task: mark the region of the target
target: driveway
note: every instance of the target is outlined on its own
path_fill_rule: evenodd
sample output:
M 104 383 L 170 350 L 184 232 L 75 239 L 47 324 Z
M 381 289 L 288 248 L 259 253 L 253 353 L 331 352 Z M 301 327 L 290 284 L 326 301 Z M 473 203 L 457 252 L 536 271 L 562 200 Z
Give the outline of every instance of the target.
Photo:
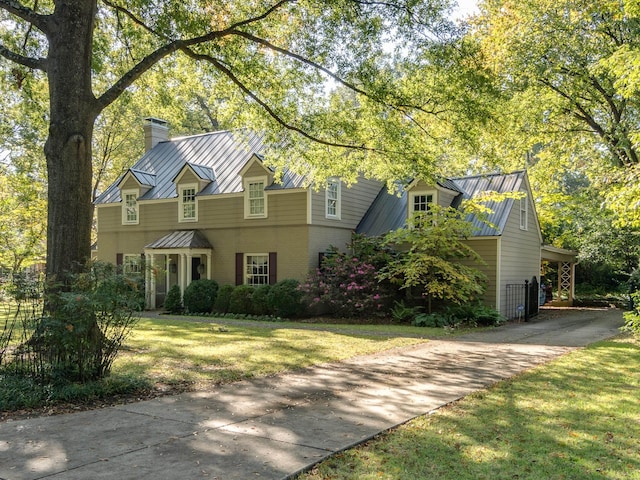
M 438 408 L 477 390 L 582 346 L 616 335 L 622 323 L 622 314 L 619 310 L 582 309 L 578 310 L 548 310 L 529 323 L 513 324 L 490 330 L 356 358 L 340 363 L 322 365 L 299 372 L 231 384 L 209 391 L 192 393 L 84 412 L 0 423 L 0 479 L 174 479 L 178 478 L 239 479 L 279 479 L 288 478 L 337 451 L 356 445 L 383 431 Z

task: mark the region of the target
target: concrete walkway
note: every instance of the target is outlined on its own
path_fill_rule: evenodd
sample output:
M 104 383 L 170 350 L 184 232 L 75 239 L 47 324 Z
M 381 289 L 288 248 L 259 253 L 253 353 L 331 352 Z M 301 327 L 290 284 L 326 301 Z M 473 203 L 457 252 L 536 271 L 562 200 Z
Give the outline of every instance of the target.
M 84 412 L 0 423 L 0 480 L 32 479 L 81 480 L 92 479 L 278 479 L 289 478 L 335 452 L 351 447 L 383 431 L 576 348 L 618 334 L 623 315 L 617 310 L 576 310 L 546 313 L 529 323 L 513 324 L 492 330 L 356 358 L 341 363 L 324 365 L 291 374 L 236 383 L 205 392 L 192 393 Z

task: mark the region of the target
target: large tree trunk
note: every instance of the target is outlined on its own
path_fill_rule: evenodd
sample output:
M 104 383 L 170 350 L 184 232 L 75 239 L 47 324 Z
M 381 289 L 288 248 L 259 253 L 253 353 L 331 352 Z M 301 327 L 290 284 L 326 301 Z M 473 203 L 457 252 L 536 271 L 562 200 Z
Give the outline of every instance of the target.
M 98 114 L 96 100 L 92 93 L 91 78 L 92 40 L 96 7 L 96 0 L 58 0 L 56 4 L 51 30 L 48 34 L 49 48 L 47 67 L 50 97 L 50 123 L 49 134 L 45 147 L 48 173 L 47 279 L 63 281 L 67 273 L 74 270 L 90 258 L 90 250 L 92 215 L 91 195 L 92 181 L 92 159 L 91 142 L 94 122 Z

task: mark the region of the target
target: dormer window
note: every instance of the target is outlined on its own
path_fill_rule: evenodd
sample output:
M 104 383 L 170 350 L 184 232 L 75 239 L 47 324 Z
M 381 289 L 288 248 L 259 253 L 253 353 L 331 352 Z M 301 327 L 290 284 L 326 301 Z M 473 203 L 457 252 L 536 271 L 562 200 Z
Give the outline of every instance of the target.
M 327 186 L 325 191 L 326 217 L 334 219 L 340 219 L 341 213 L 341 184 L 339 179 L 335 178 L 330 178 L 327 183 Z
M 123 190 L 121 194 L 122 196 L 122 224 L 139 224 L 139 208 L 137 200 L 139 194 L 138 190 Z
M 267 201 L 265 193 L 265 185 L 266 183 L 264 178 L 250 178 L 245 180 L 245 218 L 262 218 L 267 217 Z
M 411 193 L 410 213 L 421 212 L 425 212 L 429 210 L 430 206 L 434 201 L 434 195 L 430 193 Z
M 196 185 L 184 185 L 179 188 L 179 221 L 184 222 L 197 221 Z

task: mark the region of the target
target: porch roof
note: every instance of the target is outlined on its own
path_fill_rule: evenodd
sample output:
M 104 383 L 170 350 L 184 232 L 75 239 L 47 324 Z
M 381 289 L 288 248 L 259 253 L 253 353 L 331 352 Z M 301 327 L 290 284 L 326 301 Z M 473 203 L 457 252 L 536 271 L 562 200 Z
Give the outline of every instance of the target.
M 145 246 L 145 249 L 182 249 L 186 248 L 191 249 L 213 249 L 213 247 L 204 235 L 199 230 L 186 230 L 182 231 L 175 231 L 160 238 Z
M 541 248 L 541 256 L 542 260 L 558 262 L 576 263 L 578 253 L 574 251 L 556 247 L 548 245 L 543 245 Z

